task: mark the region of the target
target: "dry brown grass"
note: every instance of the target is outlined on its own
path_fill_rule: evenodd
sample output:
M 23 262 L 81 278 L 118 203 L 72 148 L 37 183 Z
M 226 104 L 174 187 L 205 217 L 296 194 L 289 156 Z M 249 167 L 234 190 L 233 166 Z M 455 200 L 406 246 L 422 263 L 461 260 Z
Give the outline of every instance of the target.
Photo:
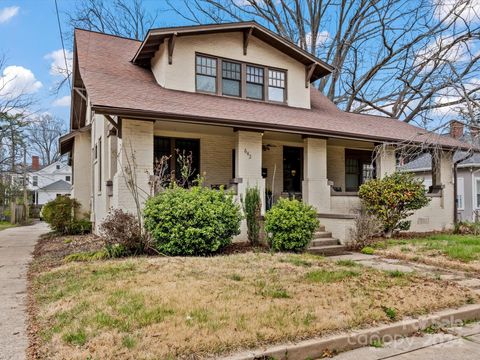
M 434 310 L 458 306 L 474 301 L 470 292 L 453 284 L 411 275 L 399 275 L 356 266 L 348 262 L 339 263 L 309 255 L 249 253 L 207 258 L 143 258 L 87 263 L 71 263 L 35 276 L 32 283 L 36 301 L 36 320 L 40 336 L 39 352 L 44 359 L 82 359 L 89 358 L 108 359 L 155 359 L 208 357 L 241 349 L 307 338 L 393 320 L 386 315 L 386 308 L 392 309 L 397 319 L 410 315 L 423 314 Z

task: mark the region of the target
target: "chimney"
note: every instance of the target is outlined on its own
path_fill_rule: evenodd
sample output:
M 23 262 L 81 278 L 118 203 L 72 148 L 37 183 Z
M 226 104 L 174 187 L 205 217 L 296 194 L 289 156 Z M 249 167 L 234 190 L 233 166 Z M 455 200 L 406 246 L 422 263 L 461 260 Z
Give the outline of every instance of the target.
M 452 120 L 450 123 L 450 135 L 452 138 L 459 139 L 464 135 L 464 124 L 456 120 Z
M 36 171 L 40 169 L 40 167 L 39 156 L 32 156 L 32 163 L 31 167 L 33 171 Z

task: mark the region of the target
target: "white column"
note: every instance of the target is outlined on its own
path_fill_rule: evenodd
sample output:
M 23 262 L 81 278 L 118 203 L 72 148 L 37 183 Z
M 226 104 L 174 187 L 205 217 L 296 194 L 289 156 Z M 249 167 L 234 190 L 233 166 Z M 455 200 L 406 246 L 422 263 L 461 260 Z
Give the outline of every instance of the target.
M 135 174 L 139 200 L 142 206 L 150 194 L 149 176 L 153 174 L 154 130 L 154 122 L 137 120 L 123 119 L 121 124 L 122 128 L 121 134 L 122 138 L 118 140 L 118 160 L 116 173 L 113 180 L 113 190 L 112 207 L 116 208 L 120 208 L 127 212 L 135 214 L 137 210 L 135 200 L 126 183 L 131 179 L 127 172 L 131 169 Z
M 330 198 L 330 186 L 328 185 L 327 172 L 327 139 L 311 138 L 304 138 L 304 179 L 302 185 L 302 196 L 304 202 L 313 206 L 321 213 L 330 212 L 331 205 Z
M 378 150 L 376 161 L 376 174 L 377 178 L 381 179 L 388 175 L 393 174 L 396 170 L 396 166 L 395 149 L 391 146 L 384 146 Z
M 81 205 L 80 213 L 91 212 L 91 206 L 92 174 L 91 151 L 91 135 L 89 131 L 84 133 L 81 133 L 75 136 L 74 140 L 73 155 L 73 173 L 72 179 L 73 183 L 72 190 L 72 197 L 79 201 Z
M 263 134 L 259 132 L 247 131 L 240 130 L 235 132 L 235 173 L 240 182 L 237 187 L 239 199 L 245 196 L 246 189 L 250 187 L 258 187 L 262 201 L 262 206 L 261 210 L 262 216 L 265 212 L 265 179 L 263 179 L 261 174 L 262 164 L 262 140 Z

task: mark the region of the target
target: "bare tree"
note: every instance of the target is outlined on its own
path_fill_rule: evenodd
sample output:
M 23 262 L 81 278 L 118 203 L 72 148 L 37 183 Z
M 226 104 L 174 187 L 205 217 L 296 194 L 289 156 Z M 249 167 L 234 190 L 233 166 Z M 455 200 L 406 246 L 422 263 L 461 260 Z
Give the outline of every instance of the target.
M 69 23 L 73 27 L 78 27 L 110 34 L 128 37 L 139 40 L 143 39 L 148 30 L 153 27 L 157 19 L 157 13 L 152 14 L 147 11 L 142 0 L 115 0 L 111 1 L 97 0 L 83 0 L 78 2 L 73 13 L 67 14 Z
M 465 103 L 465 96 L 449 98 L 452 87 L 464 86 L 469 96 L 479 92 L 480 83 L 473 83 L 479 72 L 480 54 L 474 50 L 480 39 L 480 15 L 474 7 L 475 0 L 421 0 L 417 1 L 405 0 L 278 0 L 274 1 L 256 0 L 185 0 L 181 9 L 176 1 L 166 0 L 172 10 L 192 23 L 255 20 L 308 51 L 320 57 L 335 67 L 333 74 L 319 81 L 318 88 L 345 110 L 360 113 L 375 113 L 426 126 L 435 118 L 439 109 Z
M 30 145 L 30 151 L 35 154 L 40 156 L 43 165 L 46 166 L 58 160 L 60 156 L 59 154 L 58 143 L 59 137 L 66 131 L 64 121 L 49 114 L 43 114 L 32 118 L 27 129 L 27 134 Z

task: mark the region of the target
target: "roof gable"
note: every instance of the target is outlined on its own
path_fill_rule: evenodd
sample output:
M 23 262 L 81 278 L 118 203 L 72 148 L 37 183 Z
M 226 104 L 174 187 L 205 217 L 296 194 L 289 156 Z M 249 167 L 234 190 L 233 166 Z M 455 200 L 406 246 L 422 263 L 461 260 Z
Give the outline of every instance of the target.
M 295 44 L 278 35 L 254 21 L 247 22 L 241 22 L 217 24 L 187 26 L 152 29 L 149 31 L 133 57 L 132 62 L 138 65 L 148 67 L 151 59 L 165 39 L 169 39 L 168 46 L 170 50 L 173 54 L 175 41 L 177 37 L 230 32 L 243 32 L 243 37 L 244 55 L 248 52 L 248 47 L 249 37 L 254 36 L 269 45 L 288 55 L 311 69 L 310 81 L 312 82 L 331 73 L 335 68 L 315 56 L 302 49 Z

